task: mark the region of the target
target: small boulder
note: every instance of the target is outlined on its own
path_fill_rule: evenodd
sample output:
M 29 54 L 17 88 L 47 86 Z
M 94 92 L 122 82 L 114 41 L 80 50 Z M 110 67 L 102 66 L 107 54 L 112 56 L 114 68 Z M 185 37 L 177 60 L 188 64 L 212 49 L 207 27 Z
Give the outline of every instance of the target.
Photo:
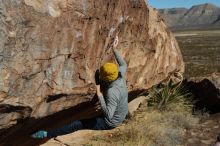
M 128 108 L 128 112 L 130 116 L 132 116 L 136 110 L 140 107 L 141 104 L 146 103 L 146 97 L 145 96 L 141 96 L 135 99 L 130 102 L 129 101 Z

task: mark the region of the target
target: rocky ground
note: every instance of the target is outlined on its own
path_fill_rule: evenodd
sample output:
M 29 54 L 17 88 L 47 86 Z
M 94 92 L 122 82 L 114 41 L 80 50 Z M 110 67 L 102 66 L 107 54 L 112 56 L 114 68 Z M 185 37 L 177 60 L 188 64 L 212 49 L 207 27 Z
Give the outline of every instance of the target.
M 107 145 L 111 145 L 115 143 L 111 141 L 111 136 L 116 134 L 126 127 L 130 127 L 129 122 L 128 124 L 124 124 L 120 127 L 110 131 L 102 131 L 84 130 L 76 132 L 75 133 L 59 137 L 50 140 L 46 143 L 40 146 L 90 146 Z M 185 144 L 181 146 L 213 146 L 216 140 L 216 137 L 220 131 L 220 125 L 219 127 L 220 121 L 220 114 L 214 114 L 216 115 L 211 115 L 202 120 L 192 129 L 186 131 L 185 134 L 184 138 Z M 104 141 L 102 138 L 104 134 L 108 139 L 109 140 L 104 139 Z
M 194 129 L 187 131 L 186 136 L 187 146 L 211 146 L 215 143 L 218 133 L 220 133 L 220 114 L 213 114 L 215 115 L 211 115 L 208 117 L 199 122 L 199 123 Z
M 128 124 L 124 124 L 120 127 L 110 131 L 100 131 L 84 130 L 76 132 L 75 133 L 63 136 L 53 139 L 50 140 L 46 143 L 40 146 L 91 146 L 106 145 L 110 145 L 114 144 L 111 140 L 111 136 L 118 132 L 126 127 L 130 126 L 129 123 Z M 220 114 L 215 114 L 206 117 L 201 120 L 193 129 L 187 130 L 186 130 L 184 138 L 185 144 L 181 146 L 213 146 L 216 140 L 217 135 L 220 131 Z M 105 138 L 103 142 L 101 137 L 104 135 L 110 139 L 106 143 L 106 139 Z M 93 141 L 95 140 L 96 142 Z

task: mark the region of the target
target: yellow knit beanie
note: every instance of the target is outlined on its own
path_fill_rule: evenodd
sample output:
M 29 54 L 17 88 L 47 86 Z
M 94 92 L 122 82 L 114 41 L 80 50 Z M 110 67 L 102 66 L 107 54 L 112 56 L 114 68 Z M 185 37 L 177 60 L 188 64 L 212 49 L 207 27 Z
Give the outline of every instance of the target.
M 112 82 L 118 78 L 118 68 L 116 64 L 114 63 L 105 63 L 100 69 L 100 79 L 107 82 Z

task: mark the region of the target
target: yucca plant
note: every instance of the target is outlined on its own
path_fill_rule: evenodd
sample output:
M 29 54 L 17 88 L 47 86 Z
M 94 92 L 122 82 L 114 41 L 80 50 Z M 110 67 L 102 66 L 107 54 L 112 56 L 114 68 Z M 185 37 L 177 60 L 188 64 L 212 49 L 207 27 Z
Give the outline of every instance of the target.
M 179 106 L 180 107 L 184 110 L 192 109 L 192 104 L 190 100 L 192 94 L 188 92 L 184 86 L 180 83 L 181 84 L 174 84 L 172 83 L 174 82 L 170 81 L 166 84 L 161 86 L 160 88 L 156 87 L 153 88 L 149 95 L 148 105 L 156 108 L 163 111 L 164 110 L 168 110 L 173 108 L 174 106 L 175 108 Z

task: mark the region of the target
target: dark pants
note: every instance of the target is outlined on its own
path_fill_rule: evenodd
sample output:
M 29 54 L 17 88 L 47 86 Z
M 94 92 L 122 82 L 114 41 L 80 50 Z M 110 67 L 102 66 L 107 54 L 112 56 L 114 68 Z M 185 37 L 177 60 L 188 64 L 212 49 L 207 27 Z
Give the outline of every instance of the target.
M 101 130 L 107 130 L 112 129 L 115 127 L 108 126 L 105 121 L 103 117 L 97 117 L 95 118 L 89 119 L 77 121 L 75 121 L 68 125 L 65 125 L 64 127 L 57 129 L 49 131 L 48 130 L 47 137 L 51 138 L 54 137 L 61 135 L 69 134 L 70 133 L 74 132 L 78 130 L 84 129 Z

